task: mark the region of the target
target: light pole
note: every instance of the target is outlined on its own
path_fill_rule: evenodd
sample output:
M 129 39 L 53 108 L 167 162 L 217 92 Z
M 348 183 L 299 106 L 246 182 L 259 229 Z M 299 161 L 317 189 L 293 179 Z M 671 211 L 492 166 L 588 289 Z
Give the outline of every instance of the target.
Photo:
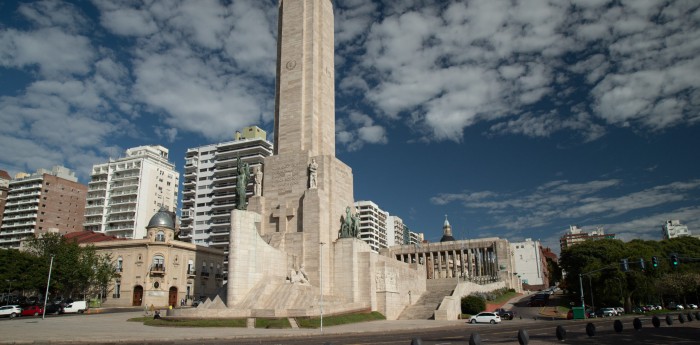
M 320 283 L 319 281 L 320 288 L 320 331 L 322 335 L 323 333 L 323 280 L 323 247 L 325 243 L 324 242 L 320 242 Z
M 594 299 L 592 286 L 591 279 L 591 275 L 588 275 L 589 279 L 589 290 L 590 288 L 591 299 L 592 309 L 595 311 Z
M 585 303 L 583 286 L 582 279 L 582 275 L 580 272 L 579 277 L 580 288 L 581 300 L 581 305 L 584 309 L 584 313 L 585 311 Z
M 45 318 L 46 306 L 48 297 L 50 281 L 51 277 L 53 260 L 54 260 L 54 255 L 51 255 L 50 268 L 47 281 L 47 286 L 45 295 L 45 299 L 42 314 L 42 320 L 46 319 Z

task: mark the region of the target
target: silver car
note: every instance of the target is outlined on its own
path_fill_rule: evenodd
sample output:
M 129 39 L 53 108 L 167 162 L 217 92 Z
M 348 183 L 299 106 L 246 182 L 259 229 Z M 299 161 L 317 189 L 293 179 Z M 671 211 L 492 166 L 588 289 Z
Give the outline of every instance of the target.
M 502 322 L 500 316 L 495 313 L 491 312 L 481 312 L 481 313 L 474 315 L 470 317 L 469 322 L 473 324 L 476 323 L 489 323 L 494 324 Z

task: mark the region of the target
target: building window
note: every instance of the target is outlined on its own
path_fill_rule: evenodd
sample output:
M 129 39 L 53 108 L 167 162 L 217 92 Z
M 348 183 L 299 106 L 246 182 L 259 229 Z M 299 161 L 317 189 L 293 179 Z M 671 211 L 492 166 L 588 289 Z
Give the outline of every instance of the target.
M 116 271 L 118 272 L 122 272 L 123 270 L 123 258 L 121 257 L 120 256 L 117 260 L 116 267 Z
M 157 235 L 156 233 L 155 241 L 160 242 L 164 242 L 165 240 L 165 235 L 163 231 L 158 231 Z
M 165 271 L 164 264 L 164 257 L 161 255 L 157 255 L 153 257 L 152 271 L 158 271 L 162 272 Z

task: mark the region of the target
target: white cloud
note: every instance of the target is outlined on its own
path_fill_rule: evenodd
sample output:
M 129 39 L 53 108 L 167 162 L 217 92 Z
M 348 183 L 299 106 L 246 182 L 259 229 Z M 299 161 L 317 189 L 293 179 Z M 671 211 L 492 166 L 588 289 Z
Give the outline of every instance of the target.
M 360 149 L 366 144 L 384 144 L 388 143 L 388 139 L 386 131 L 382 126 L 374 124 L 374 120 L 367 115 L 355 111 L 351 111 L 346 119 L 342 118 L 338 119 L 336 125 L 336 141 L 346 146 L 347 151 L 355 151 Z
M 700 78 L 693 72 L 700 69 L 700 58 L 697 53 L 700 48 L 700 9 L 691 1 L 627 1 L 620 3 L 605 1 L 577 1 L 575 7 L 565 1 L 535 1 L 485 0 L 464 2 L 436 3 L 413 1 L 382 5 L 385 11 L 381 21 L 374 20 L 363 32 L 358 31 L 372 16 L 363 12 L 346 28 L 336 25 L 340 37 L 339 51 L 363 52 L 362 58 L 345 74 L 339 74 L 341 93 L 360 95 L 377 114 L 393 120 L 403 120 L 432 139 L 461 141 L 463 128 L 485 121 L 490 122 L 494 133 L 517 133 L 529 136 L 547 136 L 559 131 L 578 131 L 585 126 L 592 128 L 582 136 L 584 140 L 595 140 L 605 133 L 605 125 L 628 126 L 654 131 L 685 123 L 692 124 L 699 122 Z M 555 108 L 542 111 L 537 106 L 540 101 L 556 104 Z M 569 84 L 578 78 L 585 80 L 588 84 Z M 572 105 L 571 94 L 577 97 Z
M 700 189 L 700 180 L 692 180 L 685 182 L 676 182 L 631 192 L 622 192 L 618 190 L 624 186 L 622 180 L 612 179 L 610 180 L 599 180 L 581 183 L 570 183 L 566 181 L 552 181 L 538 187 L 534 190 L 511 195 L 506 195 L 491 191 L 440 194 L 432 198 L 431 202 L 438 205 L 444 205 L 454 202 L 460 202 L 468 210 L 484 210 L 493 217 L 492 228 L 521 229 L 536 228 L 563 221 L 567 221 L 574 224 L 581 220 L 602 219 L 610 219 L 636 211 L 662 206 L 667 207 L 677 202 L 688 200 Z

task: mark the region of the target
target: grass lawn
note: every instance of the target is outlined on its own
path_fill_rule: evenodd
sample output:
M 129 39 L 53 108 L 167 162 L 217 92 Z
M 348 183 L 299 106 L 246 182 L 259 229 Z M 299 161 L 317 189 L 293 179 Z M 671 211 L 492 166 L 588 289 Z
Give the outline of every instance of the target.
M 519 295 L 517 292 L 508 292 L 500 296 L 494 300 L 488 300 L 487 303 L 491 303 L 495 304 L 504 303 L 513 298 Z
M 128 321 L 137 322 L 143 322 L 144 325 L 151 326 L 180 327 L 237 327 L 242 328 L 246 327 L 246 319 L 171 319 L 165 318 L 157 319 L 153 319 L 153 317 L 141 317 L 129 319 Z
M 353 314 L 333 316 L 324 316 L 323 321 L 324 326 L 342 325 L 343 324 L 380 320 L 385 320 L 385 317 L 381 313 L 375 312 L 369 313 Z M 296 320 L 300 328 L 320 328 L 320 318 L 315 317 L 313 318 L 297 318 Z
M 270 329 L 268 328 L 282 329 L 291 328 L 291 326 L 288 319 L 286 318 L 274 319 L 256 318 L 255 323 L 255 328 L 265 328 Z

